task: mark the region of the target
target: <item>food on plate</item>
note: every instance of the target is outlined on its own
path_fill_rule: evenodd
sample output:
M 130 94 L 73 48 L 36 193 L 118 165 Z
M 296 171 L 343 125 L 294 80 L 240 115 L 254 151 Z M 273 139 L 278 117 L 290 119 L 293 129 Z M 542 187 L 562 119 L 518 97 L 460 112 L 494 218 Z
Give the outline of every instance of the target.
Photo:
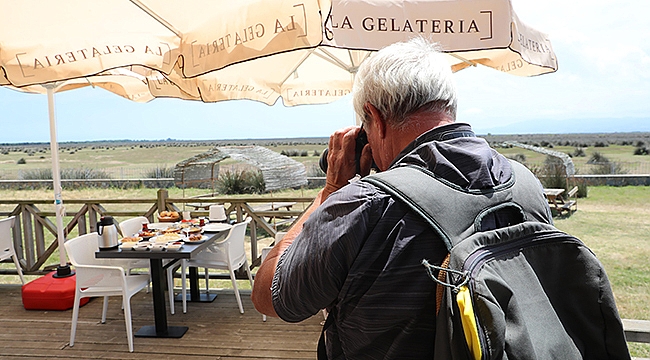
M 199 233 L 188 236 L 188 240 L 191 242 L 194 241 L 198 241 L 202 240 L 203 236 Z
M 179 233 L 181 231 L 181 227 L 171 226 L 167 228 L 162 230 L 162 232 L 166 234 L 169 233 Z
M 160 212 L 158 217 L 159 221 L 164 222 L 174 222 L 180 220 L 180 216 L 178 212 L 174 211 L 164 211 Z
M 159 217 L 164 218 L 180 218 L 180 216 L 178 212 L 174 211 L 162 211 L 161 213 L 160 211 Z
M 184 231 L 191 234 L 196 233 L 200 233 L 202 230 L 202 228 L 200 227 L 191 227 L 184 230 Z
M 168 243 L 166 247 L 168 251 L 169 250 L 178 250 L 183 246 L 183 242 L 179 241 L 176 242 Z
M 177 241 L 182 239 L 182 238 L 179 234 L 175 233 L 167 233 L 158 236 L 155 238 L 155 242 L 160 243 L 160 242 L 164 242 Z
M 142 240 L 142 238 L 138 236 L 132 236 L 128 237 L 125 237 L 120 240 L 122 243 L 129 242 L 137 242 L 141 240 Z
M 156 232 L 152 231 L 141 231 L 137 234 L 140 236 L 144 238 L 156 236 Z

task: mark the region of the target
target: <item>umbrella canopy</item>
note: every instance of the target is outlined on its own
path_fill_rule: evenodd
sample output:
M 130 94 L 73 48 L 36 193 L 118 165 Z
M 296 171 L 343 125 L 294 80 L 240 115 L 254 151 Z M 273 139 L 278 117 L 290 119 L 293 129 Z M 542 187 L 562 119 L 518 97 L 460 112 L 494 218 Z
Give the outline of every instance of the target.
M 184 77 L 194 76 L 235 63 L 284 51 L 318 45 L 322 39 L 320 2 L 316 0 L 289 1 L 285 0 L 246 0 L 232 1 L 200 0 L 105 0 L 100 3 L 85 0 L 25 1 L 0 0 L 0 78 L 0 85 L 24 86 L 64 80 L 98 74 L 106 70 L 135 64 L 167 73 L 176 65 Z
M 360 63 L 377 50 L 392 43 L 418 36 L 426 37 L 440 43 L 448 57 L 452 70 L 457 71 L 471 66 L 484 65 L 513 75 L 532 76 L 557 71 L 557 60 L 546 35 L 522 23 L 513 11 L 510 0 L 409 0 L 405 1 L 353 0 L 333 0 L 330 14 L 323 19 L 324 38 L 321 46 L 281 53 L 236 64 L 189 79 L 184 78 L 179 67 L 167 75 L 155 71 L 147 73 L 151 92 L 155 97 L 173 97 L 210 102 L 237 99 L 250 99 L 273 105 L 280 96 L 286 106 L 327 103 L 335 100 L 351 92 L 355 73 Z
M 61 263 L 56 274 L 60 276 L 70 276 L 64 249 L 63 217 L 65 213 L 61 191 L 54 103 L 54 92 L 94 84 L 136 101 L 148 101 L 152 95 L 135 89 L 140 85 L 123 77 L 92 79 L 108 70 L 116 70 L 133 65 L 165 73 L 176 70 L 175 76 L 185 77 L 198 75 L 236 63 L 280 52 L 318 45 L 322 38 L 322 12 L 319 0 L 241 0 L 237 1 L 195 0 L 106 0 L 99 3 L 85 0 L 25 1 L 0 0 L 0 75 L 0 86 L 12 86 L 28 92 L 47 92 L 57 232 Z
M 513 11 L 510 0 L 418 0 L 396 1 L 361 0 L 333 0 L 331 13 L 327 20 L 327 30 L 325 44 L 352 49 L 376 50 L 389 44 L 405 40 L 414 36 L 422 36 L 440 43 L 456 71 L 466 67 L 479 64 L 491 67 L 497 70 L 520 76 L 533 76 L 557 71 L 557 61 L 550 42 L 546 35 L 522 23 Z

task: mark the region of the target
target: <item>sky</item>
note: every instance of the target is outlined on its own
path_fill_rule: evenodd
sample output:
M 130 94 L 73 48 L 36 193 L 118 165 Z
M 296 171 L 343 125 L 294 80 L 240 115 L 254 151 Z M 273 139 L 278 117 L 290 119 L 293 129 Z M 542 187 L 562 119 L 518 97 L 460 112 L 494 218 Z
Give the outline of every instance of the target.
M 521 21 L 549 35 L 560 69 L 555 73 L 534 77 L 518 77 L 480 66 L 455 73 L 459 100 L 457 121 L 470 123 L 478 134 L 644 131 L 650 131 L 650 25 L 646 18 L 649 6 L 645 0 L 573 0 L 548 0 L 544 1 L 512 0 L 513 7 Z M 280 101 L 273 106 L 246 100 L 207 103 L 169 99 L 157 99 L 145 104 L 134 103 L 104 90 L 87 88 L 55 94 L 58 142 L 108 140 L 161 140 L 168 139 L 191 140 L 252 139 L 311 137 L 328 137 L 334 130 L 356 123 L 349 95 L 331 104 L 284 107 Z M 21 93 L 0 87 L 0 143 L 49 142 L 49 127 L 46 96 Z

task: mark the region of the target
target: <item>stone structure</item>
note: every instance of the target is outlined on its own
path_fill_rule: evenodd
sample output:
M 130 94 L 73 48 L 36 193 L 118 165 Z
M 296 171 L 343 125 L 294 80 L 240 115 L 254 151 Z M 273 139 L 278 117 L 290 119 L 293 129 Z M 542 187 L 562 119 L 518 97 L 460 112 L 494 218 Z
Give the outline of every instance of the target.
M 260 170 L 266 185 L 266 191 L 271 191 L 307 185 L 306 171 L 304 165 L 283 155 L 261 146 L 231 146 L 227 147 L 218 147 L 183 161 L 177 164 L 174 171 L 174 178 L 176 186 L 180 188 L 192 187 L 199 188 L 214 188 L 219 176 L 219 163 L 228 158 L 249 164 Z

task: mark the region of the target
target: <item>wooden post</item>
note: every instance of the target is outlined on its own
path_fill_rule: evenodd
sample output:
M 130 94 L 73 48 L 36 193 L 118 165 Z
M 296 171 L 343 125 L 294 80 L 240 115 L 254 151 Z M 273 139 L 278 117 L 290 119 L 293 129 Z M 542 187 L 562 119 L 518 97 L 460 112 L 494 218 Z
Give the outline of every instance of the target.
M 166 206 L 166 201 L 169 197 L 168 191 L 165 189 L 159 189 L 157 193 L 157 201 L 158 213 L 163 212 L 161 211 L 166 211 L 167 207 Z
M 25 209 L 26 205 L 21 205 L 21 215 L 23 227 L 25 260 L 29 268 L 35 263 L 36 256 L 33 235 L 32 220 L 29 212 L 26 208 Z

